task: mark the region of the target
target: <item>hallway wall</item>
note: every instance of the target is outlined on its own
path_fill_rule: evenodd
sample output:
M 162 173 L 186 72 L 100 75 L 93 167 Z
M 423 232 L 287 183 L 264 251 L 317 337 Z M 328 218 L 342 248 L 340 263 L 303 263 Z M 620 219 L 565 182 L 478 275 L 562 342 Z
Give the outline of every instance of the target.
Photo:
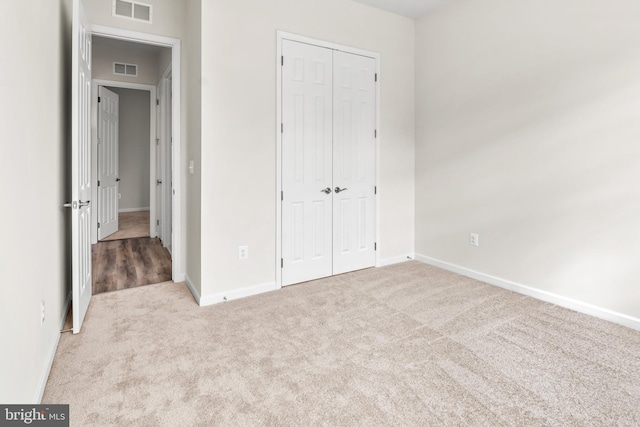
M 70 199 L 70 74 L 71 30 L 69 1 L 34 0 L 27 2 L 0 2 L 0 48 L 4 64 L 18 65 L 0 67 L 0 112 L 4 141 L 0 158 L 0 178 L 4 184 L 1 198 L 7 202 L 2 209 L 2 227 L 0 231 L 0 270 L 3 282 L 0 288 L 0 322 L 3 326 L 0 336 L 0 403 L 39 403 L 59 337 L 70 288 L 69 252 L 70 212 L 61 206 Z M 45 320 L 41 325 L 41 305 L 45 303 Z
M 150 112 L 149 108 L 150 100 L 148 91 L 110 87 L 108 88 L 119 96 L 119 151 L 118 155 L 119 163 L 119 176 L 121 180 L 119 188 L 121 197 L 119 205 L 120 211 L 147 210 L 150 206 Z

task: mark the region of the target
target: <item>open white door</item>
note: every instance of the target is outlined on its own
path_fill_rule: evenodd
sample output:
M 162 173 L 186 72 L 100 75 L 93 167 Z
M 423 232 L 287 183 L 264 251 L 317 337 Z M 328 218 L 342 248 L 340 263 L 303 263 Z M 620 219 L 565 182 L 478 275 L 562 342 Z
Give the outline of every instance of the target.
M 78 333 L 89 305 L 92 292 L 91 250 L 91 239 L 90 235 L 91 213 L 90 199 L 91 195 L 91 128 L 90 117 L 91 95 L 91 35 L 88 29 L 83 6 L 80 0 L 73 0 L 72 53 L 72 143 L 71 151 L 72 185 L 72 201 L 69 205 L 72 209 L 72 291 L 73 313 L 73 334 Z
M 98 151 L 97 155 L 98 173 L 98 206 L 93 208 L 98 209 L 98 239 L 102 239 L 118 231 L 119 194 L 119 181 L 118 146 L 119 124 L 118 120 L 119 112 L 119 96 L 101 85 L 98 90 L 98 139 L 97 143 Z

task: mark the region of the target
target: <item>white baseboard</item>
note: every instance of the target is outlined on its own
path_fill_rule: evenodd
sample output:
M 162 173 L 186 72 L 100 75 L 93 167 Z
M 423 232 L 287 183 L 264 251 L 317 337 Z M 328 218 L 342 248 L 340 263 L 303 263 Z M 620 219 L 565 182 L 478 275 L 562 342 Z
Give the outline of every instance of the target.
M 199 304 L 202 306 L 206 306 L 228 301 L 260 294 L 276 290 L 277 288 L 275 281 L 262 284 L 250 286 L 235 290 L 205 295 L 200 298 Z
M 119 213 L 128 212 L 135 212 L 146 211 L 150 211 L 150 207 L 139 207 L 137 208 L 122 208 L 118 210 Z
M 188 275 L 189 274 L 185 274 L 185 279 L 184 281 L 186 282 L 187 286 L 195 300 L 199 305 L 201 305 L 200 300 L 201 302 L 201 297 L 200 293 L 195 287 L 192 281 Z
M 71 293 L 69 293 L 66 300 L 62 316 L 58 330 L 59 331 L 56 336 L 55 341 L 50 350 L 49 348 L 46 368 L 40 380 L 34 401 L 36 404 L 40 404 L 43 396 L 48 379 L 54 360 L 62 332 L 66 319 L 71 303 Z
M 434 266 L 512 291 L 582 313 L 619 324 L 636 330 L 640 330 L 640 319 L 604 308 L 553 293 L 517 283 L 457 265 L 419 254 L 415 254 L 415 259 L 421 262 Z
M 383 267 L 400 263 L 408 261 L 414 259 L 414 254 L 405 254 L 407 255 L 403 255 L 395 257 L 380 259 L 378 261 L 376 267 Z

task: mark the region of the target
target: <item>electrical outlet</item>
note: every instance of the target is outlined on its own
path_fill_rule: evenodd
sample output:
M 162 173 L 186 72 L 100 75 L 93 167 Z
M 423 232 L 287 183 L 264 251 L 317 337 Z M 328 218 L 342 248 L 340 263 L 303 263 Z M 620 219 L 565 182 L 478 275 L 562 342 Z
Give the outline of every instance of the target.
M 238 251 L 238 258 L 242 260 L 243 259 L 247 259 L 248 257 L 248 246 L 244 245 L 246 246 L 239 246 Z
M 479 235 L 475 233 L 470 233 L 469 238 L 469 244 L 472 246 L 479 246 Z
M 45 321 L 45 302 L 43 299 L 41 302 L 41 325 L 43 325 Z

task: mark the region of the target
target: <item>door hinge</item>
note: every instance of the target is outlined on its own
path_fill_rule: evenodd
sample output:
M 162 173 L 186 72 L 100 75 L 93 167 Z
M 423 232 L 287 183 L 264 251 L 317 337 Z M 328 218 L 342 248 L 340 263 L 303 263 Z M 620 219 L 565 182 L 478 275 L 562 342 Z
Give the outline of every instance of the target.
M 281 192 L 281 201 L 285 200 L 284 199 L 284 195 L 282 194 L 284 194 L 282 190 Z
M 377 195 L 377 186 L 374 186 L 374 195 Z
M 98 103 L 102 102 L 101 101 L 101 97 L 98 97 Z
M 374 243 L 374 251 L 377 251 L 377 243 Z
M 98 188 L 101 184 L 101 182 L 99 179 L 97 182 L 97 183 Z
M 281 123 L 281 133 L 285 132 L 284 131 L 283 123 Z
M 374 138 L 377 138 L 377 130 L 374 130 Z
M 285 65 L 284 64 L 284 56 L 281 56 L 281 66 Z
M 156 138 L 156 145 L 159 145 L 160 139 L 161 138 Z
M 158 218 L 156 221 L 156 225 L 159 226 L 160 225 L 160 221 Z
M 284 261 L 282 257 L 281 259 L 281 267 L 282 269 L 284 265 Z
M 375 73 L 374 81 L 377 82 L 378 80 L 378 75 L 379 74 Z
M 101 225 L 98 221 L 97 228 L 100 229 L 101 227 Z
M 156 99 L 156 106 L 159 106 L 160 102 L 159 99 Z

